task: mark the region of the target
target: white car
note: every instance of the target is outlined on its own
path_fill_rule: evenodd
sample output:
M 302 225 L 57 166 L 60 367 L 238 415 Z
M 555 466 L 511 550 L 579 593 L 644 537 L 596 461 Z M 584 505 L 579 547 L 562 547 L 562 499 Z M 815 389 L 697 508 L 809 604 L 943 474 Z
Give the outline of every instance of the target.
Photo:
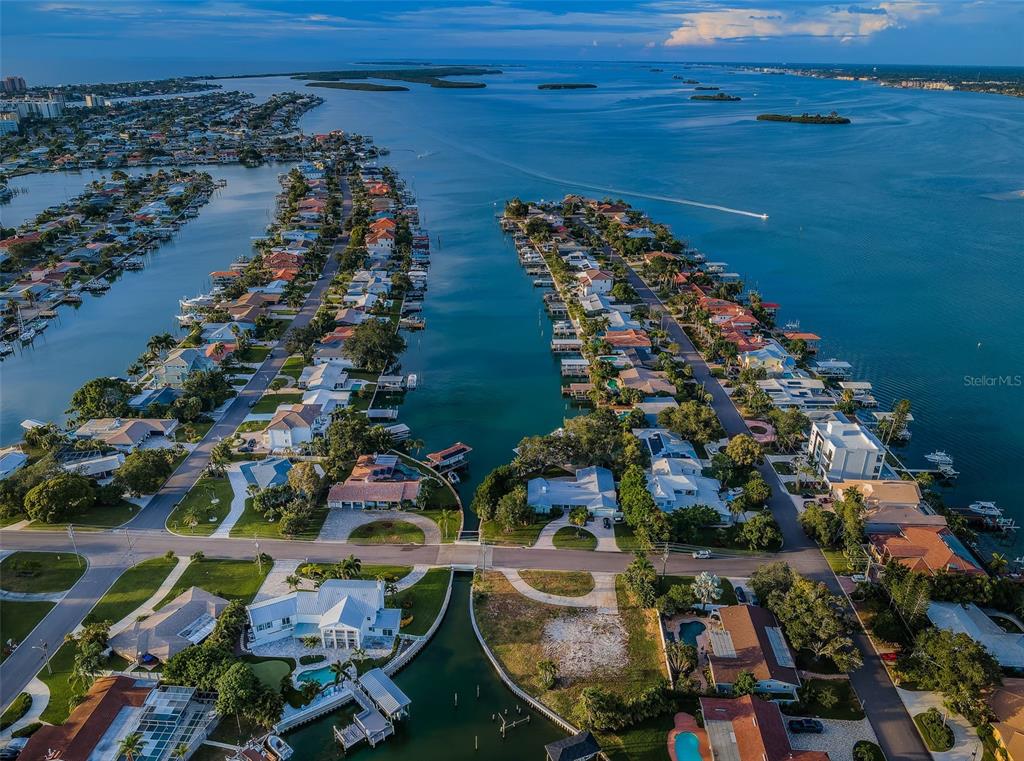
M 867 577 L 863 574 L 855 574 L 850 577 L 853 582 L 858 583 L 864 583 L 868 581 Z
M 692 553 L 692 559 L 711 559 L 712 555 L 711 551 L 707 549 L 701 549 Z

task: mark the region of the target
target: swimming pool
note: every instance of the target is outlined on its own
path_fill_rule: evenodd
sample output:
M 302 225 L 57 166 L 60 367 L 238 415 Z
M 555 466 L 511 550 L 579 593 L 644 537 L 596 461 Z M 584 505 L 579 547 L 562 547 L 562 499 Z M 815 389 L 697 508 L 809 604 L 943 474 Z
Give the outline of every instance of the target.
M 706 628 L 705 624 L 699 621 L 685 621 L 680 624 L 678 641 L 696 646 L 697 642 L 697 638 Z
M 331 685 L 335 683 L 335 679 L 334 675 L 331 671 L 329 666 L 325 666 L 319 668 L 302 672 L 297 677 L 298 682 L 317 682 L 322 685 Z
M 675 736 L 674 745 L 676 761 L 702 761 L 702 757 L 700 753 L 698 738 L 693 733 L 687 732 L 681 732 Z

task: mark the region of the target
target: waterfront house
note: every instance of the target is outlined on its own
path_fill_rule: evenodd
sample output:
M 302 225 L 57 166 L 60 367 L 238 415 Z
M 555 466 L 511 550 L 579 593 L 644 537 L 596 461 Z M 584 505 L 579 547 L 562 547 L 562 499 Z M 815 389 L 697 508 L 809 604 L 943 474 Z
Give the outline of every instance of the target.
M 64 471 L 94 479 L 101 480 L 109 477 L 125 462 L 125 454 L 119 451 L 101 450 L 63 450 L 57 454 L 58 461 Z
M 580 287 L 582 295 L 586 296 L 593 295 L 606 295 L 610 293 L 614 284 L 614 277 L 611 273 L 599 269 L 584 271 L 577 275 L 577 281 Z
M 205 343 L 229 342 L 236 343 L 239 335 L 250 334 L 255 330 L 255 318 L 245 318 L 239 314 L 235 319 L 226 323 L 208 323 L 204 325 L 201 335 L 202 339 Z
M 132 397 L 128 400 L 128 404 L 131 409 L 139 411 L 144 411 L 149 409 L 152 405 L 168 406 L 174 402 L 182 393 L 177 389 L 166 386 L 144 388 L 138 395 Z
M 326 426 L 327 421 L 319 405 L 292 404 L 279 406 L 263 433 L 264 444 L 271 452 L 276 452 L 296 449 L 322 433 Z
M 175 442 L 171 439 L 178 426 L 178 420 L 172 419 L 99 418 L 86 421 L 72 434 L 76 439 L 94 441 L 123 452 L 129 452 L 145 445 L 146 448 L 174 446 Z
M 261 490 L 275 486 L 280 486 L 288 483 L 288 475 L 292 466 L 288 458 L 278 457 L 270 457 L 260 460 L 243 463 L 238 467 L 248 486 L 253 486 Z
M 780 409 L 789 409 L 794 408 L 803 412 L 832 409 L 836 403 L 836 399 L 826 390 L 824 382 L 816 378 L 800 377 L 776 377 L 756 381 L 757 387 L 766 393 L 774 406 Z
M 419 472 L 403 463 L 397 455 L 383 454 L 378 453 L 359 457 L 351 473 L 344 483 L 332 485 L 328 497 L 328 506 L 333 509 L 397 509 L 414 505 L 419 495 L 421 477 Z
M 596 465 L 584 468 L 577 469 L 574 477 L 552 478 L 534 478 L 527 483 L 527 499 L 529 506 L 539 513 L 547 514 L 554 508 L 560 509 L 566 514 L 576 507 L 584 507 L 592 516 L 616 518 L 621 517 L 617 501 L 614 478 L 610 470 Z
M 957 634 L 965 634 L 980 645 L 1005 669 L 1024 669 L 1024 634 L 1014 631 L 1008 631 L 1001 626 L 974 603 L 940 602 L 929 602 L 927 615 L 932 624 L 938 628 Z
M 627 348 L 643 348 L 650 349 L 652 345 L 650 339 L 643 330 L 629 329 L 628 330 L 610 331 L 605 333 L 603 339 L 614 348 L 618 349 Z
M 682 458 L 656 457 L 647 472 L 647 487 L 657 507 L 665 512 L 702 505 L 714 508 L 719 515 L 719 524 L 726 525 L 732 522 L 731 512 L 720 496 L 721 484 L 717 479 L 701 476 L 701 466 L 698 461 Z
M 385 585 L 383 580 L 350 580 L 332 579 L 323 582 L 318 589 L 311 591 L 297 591 L 250 605 L 246 608 L 250 627 L 248 645 L 250 649 L 288 637 L 301 638 L 310 635 L 319 636 L 323 648 L 364 649 L 372 645 L 390 646 L 400 630 L 401 610 L 385 607 Z
M 210 273 L 211 283 L 213 287 L 225 288 L 233 284 L 241 277 L 241 273 L 234 270 L 223 270 L 219 271 L 214 271 Z
M 343 368 L 336 364 L 325 364 L 313 365 L 304 367 L 297 382 L 297 387 L 301 389 L 335 391 L 344 389 L 348 381 L 348 375 Z
M 0 481 L 4 480 L 21 468 L 28 462 L 28 457 L 20 448 L 11 446 L 4 449 L 0 450 Z
M 991 725 L 993 738 L 1005 755 L 1006 761 L 1024 761 L 1024 679 L 1004 677 L 1002 685 L 993 689 L 986 699 L 992 712 L 994 720 Z
M 666 373 L 659 371 L 654 371 L 642 367 L 626 369 L 620 372 L 618 376 L 618 387 L 640 390 L 647 396 L 674 396 L 677 391 L 676 387 L 669 381 Z
M 164 663 L 170 658 L 188 647 L 201 643 L 213 632 L 217 618 L 228 604 L 227 600 L 197 587 L 193 586 L 141 621 L 136 621 L 110 639 L 108 645 L 116 653 L 130 662 L 141 662 L 147 656 L 151 656 Z
M 345 408 L 349 406 L 352 392 L 348 390 L 340 391 L 335 391 L 323 389 L 309 390 L 303 396 L 301 402 L 305 405 L 319 405 L 322 409 L 323 415 L 330 417 L 338 408 Z
M 901 525 L 891 529 L 868 533 L 868 551 L 879 564 L 895 561 L 916 572 L 932 575 L 940 571 L 983 576 L 986 572 L 964 544 L 946 526 L 930 525 Z
M 833 498 L 839 500 L 844 499 L 848 490 L 852 489 L 860 493 L 864 505 L 863 516 L 865 531 L 869 534 L 898 533 L 901 526 L 929 526 L 939 528 L 947 526 L 945 517 L 934 512 L 923 500 L 917 482 L 912 480 L 864 480 L 850 479 L 830 484 Z
M 769 378 L 775 378 L 787 376 L 793 373 L 796 368 L 796 360 L 775 340 L 771 339 L 762 347 L 758 349 L 741 353 L 738 358 L 740 367 L 744 369 L 763 369 Z
M 390 257 L 394 250 L 395 244 L 395 235 L 391 231 L 384 230 L 368 233 L 364 240 L 367 251 L 371 256 L 376 256 L 385 258 Z
M 703 697 L 699 700 L 704 729 L 711 749 L 712 757 L 718 761 L 829 761 L 829 753 L 822 751 L 793 749 L 778 705 L 750 695 L 732 699 Z
M 792 331 L 788 331 L 783 334 L 788 341 L 803 341 L 809 353 L 816 353 L 820 348 L 821 337 L 816 334 L 810 332 Z M 769 304 L 765 303 L 761 305 L 767 309 Z
M 756 681 L 755 692 L 769 699 L 790 702 L 796 700 L 800 681 L 794 658 L 775 616 L 767 609 L 751 605 L 731 605 L 719 607 L 712 613 L 712 625 L 708 630 L 709 651 L 708 660 L 712 683 L 719 692 L 730 694 L 736 679 L 743 672 L 752 673 Z
M 630 330 L 639 331 L 644 328 L 639 321 L 632 319 L 628 316 L 628 312 L 614 308 L 607 312 L 605 316 L 607 323 L 606 334 L 617 331 Z
M 585 730 L 575 735 L 557 740 L 545 745 L 545 749 L 547 761 L 591 761 L 598 758 L 601 751 L 601 747 L 591 732 Z
M 336 312 L 334 320 L 336 324 L 344 326 L 355 326 L 360 324 L 368 318 L 365 312 L 354 308 L 341 308 Z
M 151 387 L 168 386 L 172 388 L 179 389 L 183 387 L 184 381 L 191 373 L 214 369 L 215 365 L 201 350 L 194 348 L 178 348 L 171 350 L 163 362 L 152 369 Z
M 880 479 L 885 452 L 885 448 L 875 435 L 860 423 L 850 421 L 843 415 L 837 414 L 834 419 L 812 422 L 807 449 L 810 462 L 814 464 L 820 477 L 828 481 L 836 481 L 850 479 Z
M 700 468 L 699 458 L 693 444 L 665 428 L 638 428 L 631 431 L 632 435 L 638 438 L 643 445 L 647 448 L 649 455 L 652 459 L 659 457 L 688 459 L 695 463 L 695 467 Z

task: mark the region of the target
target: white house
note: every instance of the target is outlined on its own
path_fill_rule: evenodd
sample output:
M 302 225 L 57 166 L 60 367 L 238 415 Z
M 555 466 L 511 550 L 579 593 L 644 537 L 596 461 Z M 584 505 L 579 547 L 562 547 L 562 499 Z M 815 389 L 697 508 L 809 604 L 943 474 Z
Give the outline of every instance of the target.
M 818 379 L 803 377 L 781 377 L 756 381 L 758 388 L 765 392 L 775 407 L 782 409 L 796 408 L 802 411 L 829 409 L 835 406 L 836 400 L 825 388 L 824 382 Z
M 796 367 L 796 361 L 776 340 L 771 339 L 764 346 L 758 349 L 741 353 L 738 358 L 740 366 L 746 369 L 764 369 L 769 377 L 781 377 L 792 373 Z
M 541 513 L 548 513 L 553 508 L 558 508 L 567 513 L 576 507 L 584 507 L 594 516 L 620 517 L 621 513 L 618 508 L 613 474 L 606 468 L 594 466 L 576 470 L 575 478 L 536 478 L 529 481 L 527 487 L 527 500 L 530 507 Z
M 337 391 L 344 388 L 348 380 L 348 376 L 343 367 L 333 363 L 328 363 L 303 367 L 297 384 L 300 389 Z
M 1024 669 L 1024 634 L 1008 632 L 1000 626 L 974 603 L 963 604 L 952 602 L 930 602 L 927 612 L 928 619 L 938 628 L 967 635 L 987 650 L 1003 668 Z
M 730 523 L 732 518 L 730 511 L 720 496 L 721 485 L 718 480 L 702 476 L 700 463 L 691 459 L 659 457 L 652 460 L 651 467 L 647 473 L 647 483 L 648 489 L 657 507 L 665 512 L 702 505 L 706 505 L 718 511 L 721 523 Z
M 263 433 L 264 443 L 270 451 L 276 452 L 296 449 L 302 444 L 310 442 L 316 436 L 321 434 L 326 426 L 326 417 L 319 405 L 295 404 L 297 405 L 281 405 L 276 412 Z
M 614 284 L 614 279 L 613 275 L 602 270 L 587 270 L 576 276 L 584 295 L 604 295 L 610 293 Z
M 322 415 L 330 417 L 338 408 L 345 408 L 349 406 L 351 397 L 351 391 L 346 390 L 340 391 L 334 391 L 321 389 L 306 391 L 301 400 L 303 405 L 319 405 L 322 410 Z
M 880 479 L 886 449 L 875 435 L 860 423 L 850 422 L 840 414 L 834 419 L 813 422 L 808 443 L 809 460 L 814 463 L 821 477 L 830 481 L 853 479 Z
M 385 586 L 382 580 L 348 580 L 332 579 L 322 583 L 318 589 L 311 591 L 297 591 L 247 606 L 247 613 L 251 629 L 248 642 L 250 649 L 288 637 L 300 638 L 311 635 L 319 636 L 322 647 L 351 649 L 375 646 L 389 647 L 400 631 L 401 610 L 385 607 Z

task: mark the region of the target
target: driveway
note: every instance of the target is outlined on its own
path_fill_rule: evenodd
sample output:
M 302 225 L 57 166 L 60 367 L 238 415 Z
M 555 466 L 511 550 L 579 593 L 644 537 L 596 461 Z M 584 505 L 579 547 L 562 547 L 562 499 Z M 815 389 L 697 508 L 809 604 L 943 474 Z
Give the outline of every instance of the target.
M 407 522 L 419 527 L 424 533 L 424 543 L 430 545 L 441 544 L 441 534 L 438 525 L 430 519 L 411 511 L 363 510 L 348 510 L 336 509 L 330 510 L 319 535 L 318 541 L 346 542 L 354 529 L 365 524 L 382 520 Z
M 856 742 L 863 740 L 877 743 L 877 739 L 869 721 L 865 719 L 858 721 L 847 721 L 819 719 L 825 728 L 824 734 L 788 734 L 793 749 L 825 751 L 829 754 L 830 761 L 853 761 L 853 747 Z M 793 717 L 783 716 L 784 722 Z

